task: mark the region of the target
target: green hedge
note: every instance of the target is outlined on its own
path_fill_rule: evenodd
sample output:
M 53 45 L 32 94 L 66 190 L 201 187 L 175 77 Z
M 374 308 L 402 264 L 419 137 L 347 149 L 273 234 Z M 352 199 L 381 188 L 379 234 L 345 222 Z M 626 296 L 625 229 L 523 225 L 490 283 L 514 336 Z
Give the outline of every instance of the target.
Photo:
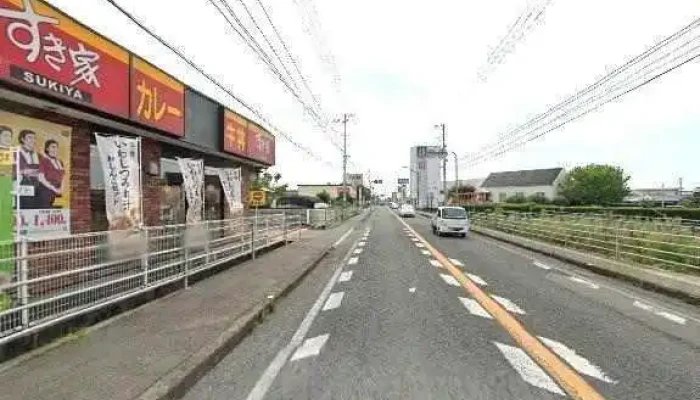
M 700 220 L 700 209 L 688 208 L 655 208 L 633 207 L 612 207 L 590 206 L 562 206 L 546 205 L 531 203 L 522 204 L 496 203 L 492 204 L 476 205 L 464 206 L 470 212 L 491 212 L 495 211 L 506 212 L 526 212 L 535 213 L 542 212 L 575 213 L 606 214 L 624 216 L 632 216 L 656 218 L 679 218 L 693 220 Z

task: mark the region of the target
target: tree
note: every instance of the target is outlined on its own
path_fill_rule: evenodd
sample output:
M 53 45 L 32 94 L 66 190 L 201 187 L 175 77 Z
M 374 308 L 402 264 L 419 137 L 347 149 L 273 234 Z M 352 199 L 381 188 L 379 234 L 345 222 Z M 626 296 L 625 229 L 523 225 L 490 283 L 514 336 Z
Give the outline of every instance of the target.
M 589 165 L 572 169 L 564 178 L 559 186 L 559 194 L 565 198 L 572 205 L 603 205 L 620 204 L 630 191 L 628 184 L 630 176 L 626 174 L 622 168 L 610 165 L 590 164 Z
M 540 204 L 547 204 L 551 201 L 545 197 L 543 193 L 536 193 L 527 197 L 527 202 L 531 203 Z
M 316 194 L 316 198 L 317 197 L 322 201 L 325 203 L 330 204 L 331 200 L 331 197 L 328 191 L 324 190 Z
M 508 203 L 518 204 L 522 204 L 527 202 L 527 198 L 522 194 L 517 194 L 506 198 L 505 202 Z
M 692 196 L 687 199 L 683 201 L 683 206 L 690 208 L 700 208 L 700 188 L 698 188 L 693 192 Z
M 250 186 L 250 190 L 263 190 L 269 192 L 269 200 L 275 199 L 281 197 L 286 193 L 288 186 L 287 184 L 280 185 L 279 182 L 281 179 L 281 174 L 279 173 L 272 174 L 268 172 L 264 172 L 251 182 Z

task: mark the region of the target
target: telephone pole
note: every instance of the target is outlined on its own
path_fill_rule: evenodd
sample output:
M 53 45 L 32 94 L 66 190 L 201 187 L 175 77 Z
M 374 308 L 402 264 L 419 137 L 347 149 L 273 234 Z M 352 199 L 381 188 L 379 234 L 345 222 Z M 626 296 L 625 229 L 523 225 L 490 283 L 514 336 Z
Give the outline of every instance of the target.
M 442 160 L 443 164 L 442 168 L 443 176 L 443 191 L 442 189 L 443 197 L 443 205 L 446 204 L 447 196 L 446 180 L 447 160 L 446 136 L 446 123 L 442 123 L 434 126 L 437 128 L 441 128 L 442 132 L 442 145 L 441 154 L 443 158 Z
M 343 125 L 343 137 L 342 160 L 342 170 L 343 175 L 342 178 L 343 200 L 343 204 L 342 208 L 343 212 L 343 220 L 345 216 L 345 210 L 347 202 L 347 162 L 348 158 L 347 151 L 347 124 L 349 120 L 354 114 L 344 113 L 341 119 L 335 119 L 334 122 L 341 122 Z

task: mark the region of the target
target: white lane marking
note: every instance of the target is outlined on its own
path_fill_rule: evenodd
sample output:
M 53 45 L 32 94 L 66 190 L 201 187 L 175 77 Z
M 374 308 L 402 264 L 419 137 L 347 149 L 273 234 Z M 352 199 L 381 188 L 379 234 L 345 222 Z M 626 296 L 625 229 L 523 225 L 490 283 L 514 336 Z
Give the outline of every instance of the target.
M 353 252 L 353 254 L 361 254 L 363 251 L 363 249 L 361 248 L 356 248 Z
M 311 356 L 315 356 L 319 354 L 321 349 L 325 344 L 329 338 L 329 334 L 326 334 L 307 339 L 303 343 L 292 356 L 291 361 L 302 359 Z
M 647 302 L 657 309 L 663 309 L 672 311 L 677 315 L 688 320 L 691 320 L 700 323 L 700 318 L 687 315 L 682 312 L 678 311 L 671 307 L 664 306 L 660 306 L 625 290 L 620 289 L 613 286 L 600 283 L 598 283 L 599 286 L 615 292 L 633 300 Z M 535 258 L 521 251 L 503 245 L 490 239 L 486 239 L 482 237 L 478 237 L 478 240 L 489 244 L 532 261 L 537 261 Z M 568 269 L 555 266 L 550 266 L 550 268 L 570 276 L 572 272 Z
M 333 248 L 337 248 L 352 232 L 354 229 L 355 228 L 350 228 L 335 242 L 332 245 Z
M 491 295 L 491 297 L 504 307 L 507 310 L 513 313 L 520 314 L 526 314 L 525 311 L 516 304 L 510 300 L 501 296 Z
M 430 259 L 429 261 L 431 265 L 438 268 L 442 268 L 442 264 L 437 260 L 433 259 Z
M 598 289 L 601 287 L 600 286 L 594 283 L 584 279 L 574 276 L 570 276 L 570 280 L 587 286 L 592 289 Z
M 470 314 L 478 316 L 485 318 L 492 319 L 492 316 L 476 301 L 468 298 L 460 297 L 460 300 L 470 313 Z
M 416 242 L 420 242 L 420 240 L 419 239 L 414 237 L 412 240 L 412 241 L 418 243 Z
M 461 267 L 465 266 L 464 265 L 461 261 L 456 259 L 450 258 L 449 257 L 449 261 L 456 266 Z
M 358 247 L 364 247 L 366 243 L 366 242 L 363 241 L 358 243 Z
M 421 250 L 421 253 L 426 256 L 430 256 L 431 255 L 430 251 L 426 250 Z
M 481 278 L 480 276 L 468 273 L 465 274 L 469 277 L 469 279 L 473 281 L 479 285 L 483 286 L 487 286 L 488 285 L 486 281 Z
M 617 382 L 606 375 L 601 368 L 592 363 L 585 358 L 578 354 L 572 349 L 561 343 L 554 340 L 543 337 L 538 337 L 543 343 L 551 349 L 579 372 L 583 374 L 602 381 L 605 382 L 615 384 Z
M 337 293 L 332 293 L 328 298 L 322 310 L 324 311 L 331 310 L 337 308 L 341 305 L 342 300 L 344 296 L 344 292 L 335 292 Z
M 426 246 L 423 243 L 417 242 L 415 243 L 416 247 L 423 248 Z
M 350 250 L 344 257 L 340 263 L 315 302 L 304 318 L 288 344 L 280 350 L 261 376 L 247 397 L 247 400 L 262 400 L 292 352 L 295 349 L 300 345 L 308 332 L 314 320 L 320 312 L 325 300 L 331 292 L 336 281 L 341 272 L 346 260 L 350 257 Z
M 452 275 L 440 274 L 441 277 L 446 283 L 450 285 L 459 287 L 460 285 L 459 283 Z
M 534 265 L 542 269 L 547 270 L 551 270 L 551 267 L 538 261 L 534 261 L 533 265 Z
M 552 379 L 549 375 L 548 375 L 520 348 L 511 346 L 496 342 L 494 342 L 508 362 L 525 381 L 529 384 L 560 395 L 565 396 L 564 392 L 559 387 Z
M 348 265 L 353 265 L 357 264 L 359 260 L 358 257 L 353 257 L 348 260 Z
M 654 308 L 650 305 L 639 301 L 634 301 L 633 304 L 633 306 L 637 307 L 646 311 L 652 311 L 653 309 Z
M 412 293 L 413 293 L 417 290 L 416 289 L 415 287 L 411 287 L 410 289 L 409 287 L 409 292 Z
M 346 282 L 351 280 L 353 273 L 353 271 L 344 271 L 340 276 L 338 280 L 339 284 L 341 282 Z
M 655 314 L 662 317 L 679 324 L 685 325 L 686 323 L 686 319 L 680 316 L 664 311 L 656 311 Z

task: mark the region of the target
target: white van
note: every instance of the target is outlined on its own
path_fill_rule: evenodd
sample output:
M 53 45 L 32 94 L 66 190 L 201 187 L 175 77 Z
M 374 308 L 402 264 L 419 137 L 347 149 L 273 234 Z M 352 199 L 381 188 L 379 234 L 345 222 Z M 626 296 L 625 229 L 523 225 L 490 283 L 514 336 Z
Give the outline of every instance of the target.
M 458 235 L 465 238 L 470 228 L 470 224 L 466 210 L 461 207 L 439 207 L 431 220 L 431 227 L 433 234 L 440 236 L 444 234 L 449 235 Z

